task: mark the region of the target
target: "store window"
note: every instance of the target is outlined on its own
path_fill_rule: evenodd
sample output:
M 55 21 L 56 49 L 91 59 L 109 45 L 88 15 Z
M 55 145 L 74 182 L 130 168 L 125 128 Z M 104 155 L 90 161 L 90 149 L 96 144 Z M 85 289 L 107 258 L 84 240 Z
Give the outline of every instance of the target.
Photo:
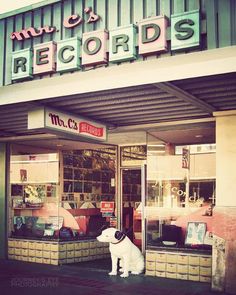
M 109 225 L 112 217 L 114 223 L 115 217 L 116 159 L 116 148 L 112 147 L 93 149 L 62 150 L 55 152 L 39 152 L 40 148 L 36 149 L 29 147 L 26 153 L 27 146 L 13 145 L 10 161 L 10 184 L 9 207 L 9 236 L 13 238 L 26 239 L 67 241 L 71 240 L 94 239 L 100 232 L 103 226 Z
M 166 247 L 182 247 L 187 248 L 210 249 L 212 244 L 211 232 L 212 226 L 212 210 L 215 203 L 215 181 L 216 177 L 215 168 L 215 145 L 198 145 L 178 146 L 168 143 L 160 143 L 154 138 L 150 136 L 147 147 L 147 195 L 145 207 L 146 223 L 146 245 L 147 249 L 157 246 Z
M 121 147 L 121 165 L 122 167 L 131 166 L 140 166 L 145 163 L 146 159 L 147 149 L 146 145 L 135 145 L 133 146 L 127 146 Z

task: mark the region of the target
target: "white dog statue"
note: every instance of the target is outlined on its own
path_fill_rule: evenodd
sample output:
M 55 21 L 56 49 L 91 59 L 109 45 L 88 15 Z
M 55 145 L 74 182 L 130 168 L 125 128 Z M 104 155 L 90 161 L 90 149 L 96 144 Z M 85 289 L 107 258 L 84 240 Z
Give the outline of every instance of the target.
M 114 228 L 108 228 L 103 230 L 101 235 L 98 236 L 97 239 L 100 242 L 109 242 L 109 249 L 111 254 L 112 266 L 112 270 L 108 275 L 117 275 L 117 264 L 119 258 L 121 267 L 120 271 L 122 272 L 121 277 L 129 277 L 129 270 L 133 274 L 137 275 L 143 272 L 144 268 L 144 258 L 140 250 L 131 241 L 124 233 Z

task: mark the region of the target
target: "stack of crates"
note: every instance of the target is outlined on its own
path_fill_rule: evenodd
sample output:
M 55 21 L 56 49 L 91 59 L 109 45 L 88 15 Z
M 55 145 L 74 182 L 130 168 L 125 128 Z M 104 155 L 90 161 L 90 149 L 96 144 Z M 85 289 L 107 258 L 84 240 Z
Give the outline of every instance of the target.
M 196 253 L 173 252 L 161 251 L 146 251 L 146 275 L 147 275 L 177 279 L 197 281 L 211 283 L 212 263 L 212 259 L 211 255 Z
M 109 256 L 109 252 L 108 243 L 101 243 L 95 240 L 83 241 L 54 242 L 48 241 L 25 240 L 15 239 L 10 238 L 8 241 L 8 258 L 11 259 L 31 262 L 40 263 L 51 264 L 55 265 L 73 263 L 98 259 L 101 259 Z

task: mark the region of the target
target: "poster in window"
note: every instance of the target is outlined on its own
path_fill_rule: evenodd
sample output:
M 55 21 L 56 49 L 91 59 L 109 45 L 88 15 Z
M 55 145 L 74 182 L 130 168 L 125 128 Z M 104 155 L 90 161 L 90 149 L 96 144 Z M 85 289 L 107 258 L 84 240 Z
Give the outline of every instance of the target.
M 182 153 L 182 168 L 189 169 L 190 167 L 190 154 L 189 149 L 183 148 Z
M 185 243 L 187 245 L 200 245 L 204 244 L 204 240 L 206 232 L 206 223 L 202 222 L 189 222 L 187 227 L 187 231 Z

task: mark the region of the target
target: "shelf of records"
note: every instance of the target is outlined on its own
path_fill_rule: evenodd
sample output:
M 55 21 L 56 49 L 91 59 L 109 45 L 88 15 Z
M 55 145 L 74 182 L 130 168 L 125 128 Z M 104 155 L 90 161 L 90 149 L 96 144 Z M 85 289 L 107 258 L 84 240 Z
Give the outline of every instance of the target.
M 80 193 L 108 194 L 115 194 L 115 160 L 111 158 L 109 152 L 107 158 L 102 157 L 99 152 L 91 151 L 75 151 L 81 154 L 68 153 L 70 154 L 63 154 L 63 191 L 66 193 L 73 193 L 71 192 Z
M 11 184 L 11 200 L 12 204 L 11 205 L 13 209 L 38 209 L 42 207 L 47 197 L 48 198 L 56 198 L 57 192 L 57 185 L 51 184 Z
M 108 243 L 101 243 L 95 240 L 88 240 L 68 242 L 53 242 L 24 239 L 8 238 L 8 258 L 14 260 L 18 260 L 37 263 L 50 264 L 56 265 L 74 263 L 86 261 L 90 261 L 99 259 L 103 259 L 109 257 L 109 250 Z

